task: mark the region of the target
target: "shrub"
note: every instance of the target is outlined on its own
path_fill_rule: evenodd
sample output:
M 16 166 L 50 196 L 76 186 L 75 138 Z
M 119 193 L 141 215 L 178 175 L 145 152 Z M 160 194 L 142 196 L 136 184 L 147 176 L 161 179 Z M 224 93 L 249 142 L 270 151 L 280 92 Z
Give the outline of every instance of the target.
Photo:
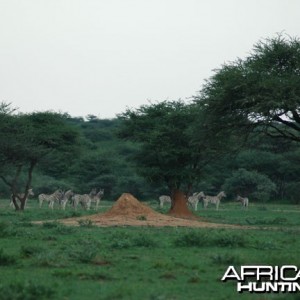
M 13 256 L 9 255 L 5 253 L 4 252 L 2 248 L 0 250 L 0 265 L 3 266 L 11 265 L 16 263 L 17 259 Z
M 44 228 L 54 229 L 56 233 L 65 235 L 66 234 L 70 234 L 75 232 L 77 230 L 73 227 L 69 226 L 67 226 L 59 222 L 55 221 L 53 222 L 44 222 L 43 225 Z
M 98 250 L 98 246 L 99 246 L 98 242 L 91 240 L 83 240 L 79 241 L 68 250 L 68 254 L 71 259 L 76 260 L 82 263 L 89 263 L 96 257 Z
M 209 235 L 204 232 L 198 231 L 200 232 L 195 231 L 191 231 L 182 235 L 175 239 L 174 244 L 178 247 L 202 247 L 208 245 L 210 242 Z
M 20 227 L 18 227 L 14 224 L 7 222 L 0 222 L 0 238 L 11 237 L 24 236 L 24 230 Z
M 231 254 L 226 253 L 222 254 L 215 254 L 210 257 L 212 262 L 213 263 L 219 265 L 239 265 L 241 264 L 241 260 L 240 257 L 234 254 Z
M 245 237 L 245 235 L 231 232 L 219 232 L 214 238 L 214 243 L 216 246 L 225 247 L 232 247 L 230 248 L 239 247 L 245 247 L 247 243 L 247 241 Z
M 133 246 L 139 247 L 143 247 L 152 248 L 157 246 L 157 242 L 150 237 L 145 235 L 140 235 L 136 237 L 134 237 L 132 243 L 133 241 Z
M 26 257 L 26 258 L 36 256 L 36 255 L 41 253 L 45 251 L 45 249 L 40 246 L 30 245 L 24 245 L 26 246 L 22 246 L 20 250 L 21 256 Z
M 0 285 L 0 290 L 1 300 L 34 300 L 38 299 L 40 300 L 53 299 L 55 294 L 55 292 L 52 288 L 44 286 L 44 285 L 37 284 L 29 281 L 30 282 L 20 283 L 12 283 L 8 285 Z

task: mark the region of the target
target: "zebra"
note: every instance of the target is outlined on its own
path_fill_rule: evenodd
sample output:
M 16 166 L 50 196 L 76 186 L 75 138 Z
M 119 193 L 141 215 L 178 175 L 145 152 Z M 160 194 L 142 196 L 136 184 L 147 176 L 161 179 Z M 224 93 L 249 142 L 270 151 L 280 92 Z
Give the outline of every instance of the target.
M 237 196 L 236 200 L 241 202 L 242 208 L 247 209 L 249 204 L 249 199 L 246 197 L 242 197 L 238 195 Z
M 30 189 L 28 189 L 28 195 L 26 199 L 25 200 L 25 206 L 26 208 L 27 201 L 29 197 L 30 196 L 34 196 L 34 193 L 32 188 Z M 21 197 L 22 199 L 25 195 L 25 193 L 20 193 L 16 194 L 15 198 L 20 200 Z M 10 202 L 9 206 L 12 207 L 14 206 L 13 199 L 13 194 L 11 194 L 10 199 L 11 199 Z
M 80 203 L 83 208 L 87 210 L 90 210 L 92 199 L 92 198 L 96 196 L 96 189 L 92 189 L 90 193 L 88 194 L 74 194 L 72 198 L 73 202 L 73 206 L 76 211 L 77 209 L 77 207 L 79 203 Z
M 171 203 L 171 197 L 166 195 L 162 195 L 159 197 L 160 207 L 163 208 L 164 203 Z
M 69 190 L 65 192 L 61 200 L 60 205 L 61 203 L 61 207 L 64 211 L 65 210 L 66 204 L 67 204 L 69 200 L 74 194 L 72 190 Z
M 94 195 L 93 194 L 92 196 L 90 192 L 91 198 L 91 202 L 94 202 L 95 204 L 95 210 L 98 210 L 98 207 L 101 199 L 104 194 L 104 189 L 100 189 L 99 192 Z
M 226 195 L 224 191 L 221 191 L 218 195 L 214 196 L 205 196 L 203 199 L 203 203 L 205 210 L 207 207 L 209 202 L 210 203 L 215 204 L 216 206 L 216 210 L 218 210 L 220 202 L 220 199 L 221 201 L 222 197 L 226 197 Z
M 205 194 L 202 192 L 198 192 L 200 193 L 195 193 L 191 196 L 188 199 L 188 204 L 191 204 L 192 207 L 194 207 L 194 210 L 197 211 L 198 201 L 199 203 L 200 199 L 205 197 Z
M 44 201 L 48 202 L 50 204 L 47 206 L 53 210 L 54 203 L 56 202 L 56 201 L 60 203 L 61 200 L 63 196 L 63 191 L 59 189 L 54 192 L 55 193 L 48 195 L 50 194 L 41 194 L 38 196 L 39 202 L 39 207 L 41 208 Z

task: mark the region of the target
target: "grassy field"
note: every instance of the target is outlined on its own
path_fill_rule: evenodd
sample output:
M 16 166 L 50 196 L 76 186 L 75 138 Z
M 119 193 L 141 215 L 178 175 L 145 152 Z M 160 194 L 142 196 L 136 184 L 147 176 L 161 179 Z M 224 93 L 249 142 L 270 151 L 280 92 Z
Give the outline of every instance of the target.
M 59 223 L 58 219 L 94 213 L 81 211 L 75 212 L 70 208 L 65 211 L 58 210 L 50 211 L 46 206 L 40 209 L 32 199 L 26 211 L 19 213 L 8 207 L 8 200 L 0 200 L 0 299 L 15 300 L 46 299 L 155 299 L 159 300 L 174 299 L 300 299 L 299 295 L 285 294 L 237 294 L 234 281 L 224 283 L 220 280 L 229 265 L 239 266 L 252 264 L 275 265 L 285 265 L 290 264 L 300 266 L 299 250 L 300 246 L 300 207 L 291 205 L 251 204 L 249 211 L 243 211 L 237 203 L 223 203 L 218 212 L 212 207 L 206 210 L 201 209 L 196 213 L 211 222 L 252 226 L 257 229 L 242 230 L 185 228 L 119 227 L 99 228 L 88 222 L 81 222 L 78 227 L 68 227 Z M 103 201 L 99 212 L 107 211 L 112 203 Z M 149 205 L 159 211 L 157 202 L 150 200 Z M 45 220 L 42 225 L 32 225 L 33 220 Z M 166 212 L 168 208 L 164 208 L 161 212 Z M 53 223 L 48 220 L 58 220 Z

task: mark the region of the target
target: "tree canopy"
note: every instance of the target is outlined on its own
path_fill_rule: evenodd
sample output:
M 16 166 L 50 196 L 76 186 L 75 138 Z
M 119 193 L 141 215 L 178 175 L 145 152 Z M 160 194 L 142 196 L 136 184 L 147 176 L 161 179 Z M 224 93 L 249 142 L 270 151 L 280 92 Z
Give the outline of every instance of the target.
M 207 122 L 213 127 L 216 132 L 230 133 L 234 131 L 242 132 L 247 134 L 256 128 L 273 137 L 280 137 L 300 142 L 300 43 L 299 39 L 278 35 L 274 38 L 268 39 L 260 41 L 255 45 L 250 55 L 244 59 L 240 59 L 223 65 L 221 68 L 216 70 L 214 75 L 208 80 L 199 94 L 194 97 L 195 102 L 203 108 L 206 112 Z
M 56 151 L 60 153 L 65 153 L 70 157 L 76 150 L 76 146 L 78 134 L 76 130 L 67 125 L 65 121 L 65 116 L 56 113 L 48 112 L 39 112 L 28 114 L 14 114 L 7 110 L 0 113 L 0 160 L 1 164 L 0 169 L 0 178 L 9 186 L 16 209 L 24 209 L 25 202 L 31 183 L 33 170 L 39 162 L 48 157 L 48 155 Z M 21 182 L 21 177 L 26 173 L 24 182 Z M 16 199 L 20 199 L 21 205 L 19 208 Z M 22 191 L 24 195 L 22 199 L 18 196 Z

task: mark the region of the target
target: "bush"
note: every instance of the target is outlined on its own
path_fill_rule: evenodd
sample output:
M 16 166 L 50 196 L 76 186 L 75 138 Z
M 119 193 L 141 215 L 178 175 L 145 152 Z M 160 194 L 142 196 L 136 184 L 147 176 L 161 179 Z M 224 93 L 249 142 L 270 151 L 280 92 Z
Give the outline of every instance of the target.
M 272 193 L 276 192 L 276 187 L 275 183 L 271 181 L 272 180 L 265 175 L 254 171 L 249 171 L 242 168 L 238 170 L 233 172 L 231 177 L 227 178 L 222 188 L 228 192 L 228 194 L 236 195 L 237 193 L 247 194 L 251 199 L 262 200 L 264 201 L 269 199 Z
M 55 291 L 51 288 L 38 284 L 31 282 L 27 282 L 25 283 L 14 283 L 4 286 L 6 285 L 0 285 L 0 290 L 1 300 L 33 300 L 40 299 L 38 300 L 54 299 Z
M 68 254 L 71 259 L 78 261 L 82 263 L 89 263 L 93 261 L 93 260 L 96 256 L 98 252 L 98 248 L 99 246 L 98 242 L 91 240 L 80 240 L 75 245 L 71 246 L 69 250 L 68 249 Z
M 219 265 L 240 265 L 241 263 L 240 257 L 236 255 L 232 254 L 224 253 L 226 254 L 215 254 L 210 257 L 212 262 L 213 263 Z
M 174 244 L 178 247 L 200 247 L 207 246 L 210 242 L 209 236 L 205 233 L 200 231 L 200 232 L 195 231 L 191 231 L 175 239 Z
M 77 230 L 73 227 L 69 226 L 67 226 L 59 222 L 55 221 L 53 222 L 44 222 L 43 225 L 44 228 L 54 229 L 55 232 L 59 234 L 64 234 L 62 235 L 74 233 Z
M 17 260 L 14 256 L 9 255 L 5 253 L 4 252 L 2 248 L 0 250 L 0 266 L 5 266 L 15 264 Z
M 225 247 L 232 247 L 230 248 L 239 247 L 245 247 L 247 243 L 247 241 L 245 237 L 245 235 L 231 232 L 220 232 L 222 233 L 218 233 L 214 238 L 214 243 L 216 246 Z
M 21 256 L 28 258 L 31 257 L 36 256 L 36 255 L 41 253 L 45 251 L 45 249 L 40 246 L 28 245 L 24 245 L 26 246 L 22 246 L 20 250 Z
M 157 246 L 157 242 L 148 236 L 144 235 L 140 235 L 134 238 L 133 239 L 133 246 L 139 247 L 143 247 L 152 248 Z

